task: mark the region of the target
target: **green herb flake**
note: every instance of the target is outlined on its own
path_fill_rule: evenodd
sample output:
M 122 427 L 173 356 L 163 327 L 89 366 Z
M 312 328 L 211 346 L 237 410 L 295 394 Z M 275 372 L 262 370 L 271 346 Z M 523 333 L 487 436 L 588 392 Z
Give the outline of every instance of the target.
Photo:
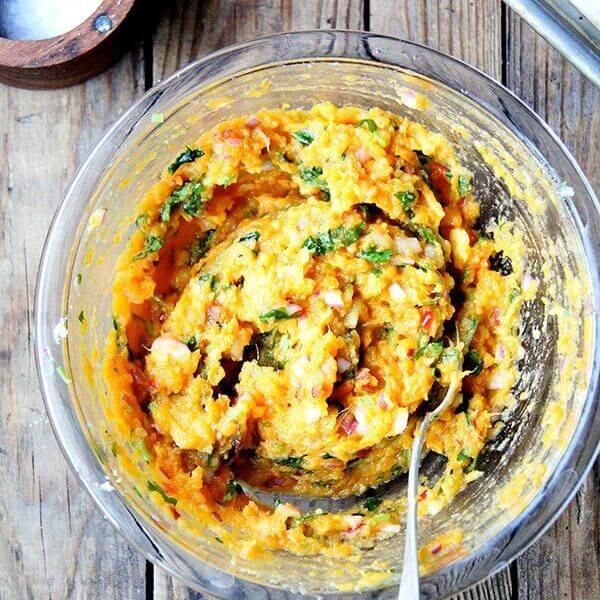
M 145 462 L 149 463 L 152 459 L 152 455 L 148 448 L 146 443 L 143 438 L 139 438 L 135 439 L 132 439 L 131 442 L 132 447 L 137 451 Z
M 415 360 L 420 358 L 423 356 L 436 360 L 440 358 L 444 349 L 442 341 L 437 341 L 435 342 L 431 342 L 419 348 L 414 355 Z
M 221 544 L 225 544 L 224 543 L 221 538 L 220 538 L 216 536 L 214 537 L 215 541 L 216 541 Z
M 381 263 L 389 261 L 393 255 L 392 250 L 388 249 L 383 250 L 379 250 L 375 244 L 371 244 L 367 249 L 364 249 L 358 252 L 357 256 L 371 263 Z
M 297 469 L 303 469 L 302 465 L 304 460 L 304 456 L 296 457 L 291 456 L 287 457 L 279 458 L 274 458 L 272 461 L 279 465 Z
M 372 497 L 370 497 L 365 500 L 363 504 L 364 508 L 371 512 L 374 511 L 378 508 L 382 501 L 380 498 Z
M 508 298 L 509 302 L 509 303 L 513 303 L 520 295 L 520 289 L 518 288 L 513 288 L 509 294 Z
M 227 490 L 223 498 L 224 501 L 229 501 L 233 499 L 243 492 L 241 485 L 233 479 L 228 482 L 227 486 Z
M 370 133 L 375 133 L 378 129 L 377 125 L 373 119 L 364 119 L 362 120 L 361 120 L 357 123 L 357 127 L 366 126 Z
M 82 275 L 81 273 L 77 273 L 75 277 L 75 284 L 78 286 L 80 286 L 82 282 Z
M 70 384 L 72 381 L 65 371 L 64 367 L 60 365 L 56 365 L 55 369 L 57 374 L 58 374 L 65 384 Z
M 447 179 L 451 180 L 453 176 L 453 174 L 451 170 L 447 170 L 445 174 L 445 175 Z
M 143 230 L 143 228 L 146 222 L 148 215 L 145 213 L 138 215 L 135 220 L 135 225 L 139 230 Z
M 468 178 L 464 175 L 459 175 L 458 180 L 458 191 L 460 196 L 463 197 L 470 191 L 470 182 Z
M 192 162 L 198 158 L 204 156 L 204 151 L 201 149 L 193 149 L 187 146 L 185 151 L 180 154 L 169 166 L 168 169 L 169 173 L 174 174 L 181 165 Z
M 260 233 L 257 231 L 253 231 L 244 235 L 238 239 L 239 242 L 250 241 L 257 241 L 260 237 Z
M 162 248 L 164 242 L 162 237 L 152 234 L 148 234 L 145 239 L 144 250 L 136 254 L 132 257 L 132 261 L 136 261 L 148 257 L 148 256 L 157 252 Z
M 412 192 L 408 191 L 403 191 L 401 192 L 396 192 L 394 195 L 401 203 L 406 214 L 410 218 L 414 218 L 414 206 L 416 199 L 416 194 Z
M 118 444 L 114 441 L 113 441 L 110 448 L 112 453 L 114 457 L 117 457 L 118 453 Z
M 84 312 L 83 310 L 79 312 L 78 317 L 78 321 L 81 323 L 83 323 L 85 320 Z
M 374 525 L 388 521 L 391 518 L 389 514 L 383 513 L 372 516 L 368 521 L 369 526 L 370 525 Z
M 113 329 L 117 332 L 119 331 L 119 325 L 116 317 L 114 315 L 112 318 Z
M 158 405 L 156 401 L 153 401 L 148 404 L 148 410 L 152 413 L 154 413 L 158 407 Z
M 197 340 L 195 336 L 190 336 L 185 342 L 186 346 L 187 345 L 191 352 L 194 352 L 197 348 Z
M 321 190 L 325 201 L 330 201 L 330 194 L 329 187 L 326 181 L 322 178 L 323 172 L 322 168 L 318 167 L 302 167 L 300 170 L 300 177 L 305 183 Z
M 206 255 L 211 246 L 211 242 L 216 233 L 215 229 L 207 231 L 203 236 L 197 236 L 197 241 L 189 249 L 189 260 L 190 264 L 194 264 Z
M 348 228 L 341 226 L 313 236 L 309 236 L 304 242 L 302 246 L 307 248 L 312 253 L 318 255 L 323 255 L 331 251 L 346 247 L 356 242 L 360 237 L 366 226 L 363 221 L 358 224 Z
M 294 139 L 296 139 L 301 145 L 306 146 L 310 145 L 315 139 L 314 135 L 307 129 L 303 129 L 293 133 L 292 135 Z
M 210 289 L 214 291 L 216 286 L 216 277 L 213 275 L 209 273 L 205 273 L 199 277 L 199 282 L 204 283 L 204 282 L 208 282 L 210 287 Z
M 263 322 L 267 322 L 271 320 L 277 321 L 289 319 L 294 317 L 296 313 L 290 313 L 287 308 L 283 307 L 278 308 L 274 308 L 260 315 L 259 319 Z
M 480 354 L 477 350 L 473 349 L 468 351 L 465 355 L 464 364 L 464 370 L 469 371 L 471 375 L 478 375 L 482 372 L 483 368 L 483 360 Z
M 462 449 L 457 455 L 456 460 L 459 462 L 465 462 L 470 461 L 472 457 L 465 453 Z
M 459 325 L 459 333 L 462 339 L 465 348 L 468 348 L 470 345 L 476 332 L 479 322 L 478 318 L 472 315 L 466 315 L 461 321 Z
M 158 493 L 166 503 L 173 505 L 177 505 L 177 499 L 170 496 L 166 494 L 164 490 L 157 484 L 152 480 L 148 479 L 147 482 L 147 486 L 149 491 Z
M 152 114 L 151 119 L 151 123 L 156 124 L 160 124 L 164 123 L 164 114 L 161 112 L 156 112 Z
M 160 211 L 160 215 L 161 221 L 166 222 L 170 220 L 172 209 L 180 203 L 184 212 L 191 216 L 196 216 L 201 208 L 202 202 L 202 195 L 204 191 L 204 186 L 199 182 L 188 182 L 173 192 L 163 205 Z

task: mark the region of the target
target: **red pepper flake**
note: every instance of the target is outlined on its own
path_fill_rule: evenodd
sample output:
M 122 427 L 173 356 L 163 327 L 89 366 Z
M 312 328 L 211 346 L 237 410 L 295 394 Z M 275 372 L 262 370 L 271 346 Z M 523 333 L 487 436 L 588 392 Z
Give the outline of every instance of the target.
M 442 548 L 442 544 L 438 544 L 431 549 L 431 553 L 434 555 L 436 555 L 440 552 Z
M 408 348 L 407 355 L 410 359 L 411 358 L 413 357 L 415 353 L 415 349 L 414 348 L 410 348 L 409 350 Z
M 223 521 L 222 517 L 216 512 L 215 513 L 213 510 L 212 515 L 218 522 L 222 523 Z
M 478 239 L 478 236 L 476 232 L 472 230 L 468 230 L 468 234 L 470 241 L 470 245 L 473 246 L 474 246 Z
M 175 519 L 179 519 L 181 515 L 180 514 L 173 506 L 169 506 L 169 508 L 174 518 Z
M 426 489 L 422 491 L 418 498 L 421 502 L 422 501 L 426 499 L 428 494 L 428 490 Z
M 421 321 L 421 325 L 424 329 L 428 330 L 434 319 L 434 312 L 431 310 L 427 310 L 422 314 Z

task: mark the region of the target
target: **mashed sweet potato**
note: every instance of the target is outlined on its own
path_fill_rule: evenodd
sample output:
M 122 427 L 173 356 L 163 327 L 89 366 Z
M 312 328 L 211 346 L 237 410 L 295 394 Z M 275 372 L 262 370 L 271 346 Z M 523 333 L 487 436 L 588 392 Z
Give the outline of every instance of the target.
M 519 347 L 516 330 L 520 301 L 516 256 L 511 258 L 506 225 L 487 232 L 478 229 L 479 206 L 471 192 L 471 174 L 459 164 L 447 140 L 416 123 L 375 108 L 367 110 L 324 103 L 305 110 L 267 110 L 229 120 L 208 131 L 177 157 L 139 204 L 135 233 L 117 265 L 114 287 L 114 330 L 110 335 L 105 366 L 114 413 L 127 424 L 132 436 L 122 444 L 136 451 L 154 475 L 148 489 L 169 506 L 203 516 L 207 524 L 247 531 L 246 555 L 259 548 L 284 549 L 299 553 L 342 552 L 399 531 L 401 502 L 377 499 L 377 486 L 406 471 L 414 429 L 420 415 L 435 403 L 464 358 L 462 391 L 451 409 L 433 424 L 427 436 L 426 448 L 448 458 L 445 474 L 432 486 L 421 489 L 421 513 L 435 513 L 478 475 L 477 458 L 492 430 L 494 413 L 505 405 L 516 374 L 514 363 Z M 348 513 L 302 515 L 289 501 L 272 510 L 247 498 L 238 481 L 273 492 L 344 497 L 375 488 L 373 496 Z

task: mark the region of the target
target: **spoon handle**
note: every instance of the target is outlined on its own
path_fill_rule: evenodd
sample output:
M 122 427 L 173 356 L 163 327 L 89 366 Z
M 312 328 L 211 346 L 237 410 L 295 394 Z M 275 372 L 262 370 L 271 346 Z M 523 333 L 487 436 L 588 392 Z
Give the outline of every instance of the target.
M 417 535 L 417 498 L 419 475 L 419 467 L 423 438 L 429 424 L 427 416 L 422 423 L 418 433 L 414 438 L 409 469 L 407 495 L 407 510 L 404 554 L 401 578 L 398 595 L 398 600 L 420 600 L 420 594 L 418 564 Z

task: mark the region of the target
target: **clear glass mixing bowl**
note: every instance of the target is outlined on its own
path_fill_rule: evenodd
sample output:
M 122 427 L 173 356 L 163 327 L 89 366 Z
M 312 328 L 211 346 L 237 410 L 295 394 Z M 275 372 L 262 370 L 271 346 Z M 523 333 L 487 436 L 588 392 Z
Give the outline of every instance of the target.
M 293 598 L 298 592 L 356 597 L 350 590 L 358 582 L 357 567 L 386 572 L 384 583 L 360 593 L 369 598 L 392 598 L 399 574 L 402 534 L 363 552 L 357 566 L 343 560 L 277 554 L 264 564 L 231 557 L 225 547 L 183 517 L 177 521 L 157 508 L 141 485 L 144 467 L 133 460 L 133 470 L 124 471 L 109 450 L 114 426 L 103 410 L 107 394 L 101 374 L 102 349 L 111 321 L 111 286 L 113 266 L 132 229 L 136 202 L 174 155 L 207 128 L 235 114 L 255 112 L 259 107 L 306 107 L 324 100 L 367 107 L 377 105 L 421 122 L 453 141 L 463 162 L 474 172 L 473 186 L 487 221 L 504 215 L 513 219 L 525 238 L 527 280 L 540 282 L 535 301 L 527 302 L 522 327 L 525 350 L 515 394 L 517 400 L 502 431 L 485 454 L 484 476 L 470 485 L 449 507 L 421 522 L 422 544 L 453 527 L 463 531 L 462 545 L 442 557 L 439 566 L 423 575 L 423 595 L 428 598 L 445 597 L 500 569 L 541 535 L 572 497 L 597 453 L 600 433 L 597 351 L 600 229 L 598 203 L 585 178 L 564 146 L 540 119 L 508 91 L 470 66 L 423 46 L 371 33 L 328 31 L 284 33 L 227 48 L 185 68 L 153 88 L 114 123 L 91 152 L 73 180 L 54 219 L 42 257 L 35 308 L 35 333 L 39 376 L 50 419 L 67 459 L 99 507 L 125 538 L 151 560 L 191 586 L 224 597 L 264 597 L 264 585 L 276 588 L 270 597 Z M 412 91 L 425 95 L 429 106 L 420 110 L 411 108 Z M 152 124 L 151 114 L 163 112 L 164 124 Z M 60 322 L 69 318 L 68 335 L 62 339 Z M 87 327 L 78 326 L 76 316 L 84 310 Z M 102 214 L 102 225 L 92 227 Z

